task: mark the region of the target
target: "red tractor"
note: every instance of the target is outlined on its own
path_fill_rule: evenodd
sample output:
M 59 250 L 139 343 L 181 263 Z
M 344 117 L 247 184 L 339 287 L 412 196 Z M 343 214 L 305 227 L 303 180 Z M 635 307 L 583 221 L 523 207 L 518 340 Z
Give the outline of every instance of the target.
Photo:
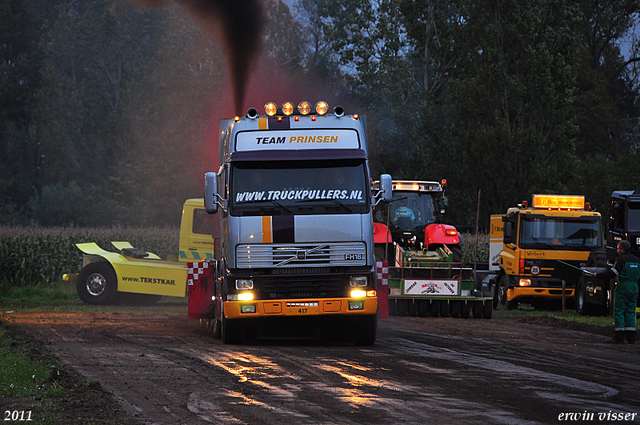
M 444 190 L 446 186 L 446 179 L 440 182 L 430 181 L 412 181 L 396 180 L 392 181 L 393 193 L 393 199 L 389 202 L 379 203 L 374 210 L 374 233 L 375 255 L 378 260 L 389 259 L 394 251 L 393 242 L 399 244 L 403 249 L 435 251 L 441 248 L 452 253 L 454 262 L 462 262 L 460 242 L 460 235 L 454 226 L 441 223 L 447 206 Z M 376 181 L 372 184 L 374 192 L 378 191 L 380 182 Z

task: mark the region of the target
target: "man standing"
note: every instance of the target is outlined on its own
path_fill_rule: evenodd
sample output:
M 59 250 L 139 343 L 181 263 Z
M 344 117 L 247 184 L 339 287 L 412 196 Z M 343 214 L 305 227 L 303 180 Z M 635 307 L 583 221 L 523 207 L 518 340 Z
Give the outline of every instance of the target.
M 627 342 L 631 344 L 635 343 L 636 339 L 636 326 L 635 313 L 638 295 L 638 281 L 640 278 L 640 259 L 629 252 L 630 248 L 630 243 L 626 241 L 622 241 L 617 244 L 617 252 L 619 256 L 612 268 L 600 273 L 596 274 L 597 278 L 607 281 L 616 276 L 617 282 L 614 291 L 614 314 L 615 332 L 614 339 L 608 342 L 620 344 L 624 342 L 626 337 Z

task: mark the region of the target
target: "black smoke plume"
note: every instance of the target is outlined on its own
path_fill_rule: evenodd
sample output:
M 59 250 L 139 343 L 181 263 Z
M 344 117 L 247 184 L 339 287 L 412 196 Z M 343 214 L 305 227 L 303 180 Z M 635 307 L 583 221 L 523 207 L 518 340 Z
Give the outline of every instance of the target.
M 258 56 L 261 46 L 261 37 L 264 21 L 261 0 L 179 0 L 178 3 L 187 7 L 208 31 L 213 31 L 217 27 L 222 38 L 223 46 L 227 57 L 229 73 L 233 91 L 235 111 L 237 115 L 242 115 L 242 109 L 246 92 L 246 87 L 251 67 Z M 158 6 L 166 2 L 165 0 L 139 0 L 139 3 L 147 5 Z

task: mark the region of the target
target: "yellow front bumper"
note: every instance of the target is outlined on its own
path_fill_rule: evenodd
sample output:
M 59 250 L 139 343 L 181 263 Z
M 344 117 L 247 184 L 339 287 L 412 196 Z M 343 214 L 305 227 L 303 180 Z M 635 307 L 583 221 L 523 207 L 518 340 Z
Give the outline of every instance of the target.
M 531 297 L 535 297 L 549 299 L 562 299 L 562 288 L 547 288 L 525 287 L 508 288 L 507 295 L 507 301 L 517 300 L 518 298 Z M 565 297 L 569 298 L 574 296 L 574 288 L 565 288 Z
M 266 317 L 289 316 L 311 316 L 347 314 L 350 315 L 371 315 L 377 313 L 377 298 L 373 297 L 365 298 L 306 299 L 270 300 L 228 301 L 224 302 L 224 312 L 227 319 Z M 362 308 L 355 309 L 349 308 L 354 303 L 358 303 Z

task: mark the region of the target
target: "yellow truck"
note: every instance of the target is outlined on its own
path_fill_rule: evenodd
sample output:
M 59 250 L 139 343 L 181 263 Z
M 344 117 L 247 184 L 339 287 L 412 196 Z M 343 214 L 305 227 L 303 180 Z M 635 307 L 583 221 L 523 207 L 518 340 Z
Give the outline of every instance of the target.
M 79 274 L 68 274 L 63 276 L 64 280 L 70 281 L 75 280 L 77 292 L 82 301 L 89 304 L 108 304 L 116 302 L 121 294 L 140 294 L 143 299 L 155 301 L 162 296 L 186 297 L 189 264 L 214 258 L 214 235 L 217 228 L 214 217 L 206 213 L 203 199 L 188 199 L 183 205 L 180 233 L 179 252 L 164 260 L 155 254 L 135 248 L 128 242 L 115 241 L 111 243 L 118 252 L 104 250 L 95 243 L 81 243 L 76 245 L 83 253 L 83 266 Z
M 562 261 L 577 267 L 602 266 L 602 261 L 606 261 L 603 245 L 600 213 L 592 210 L 589 203 L 585 202 L 584 196 L 564 195 L 533 195 L 532 207 L 525 201 L 520 205 L 508 209 L 506 215 L 491 215 L 490 252 L 490 262 L 489 267 L 493 272 L 496 285 L 494 296 L 494 307 L 505 309 L 517 308 L 519 303 L 529 303 L 536 307 L 542 307 L 551 302 L 562 300 L 563 288 L 562 280 L 551 277 L 557 262 Z M 577 282 L 567 281 L 564 287 L 564 294 L 567 299 L 573 298 Z

